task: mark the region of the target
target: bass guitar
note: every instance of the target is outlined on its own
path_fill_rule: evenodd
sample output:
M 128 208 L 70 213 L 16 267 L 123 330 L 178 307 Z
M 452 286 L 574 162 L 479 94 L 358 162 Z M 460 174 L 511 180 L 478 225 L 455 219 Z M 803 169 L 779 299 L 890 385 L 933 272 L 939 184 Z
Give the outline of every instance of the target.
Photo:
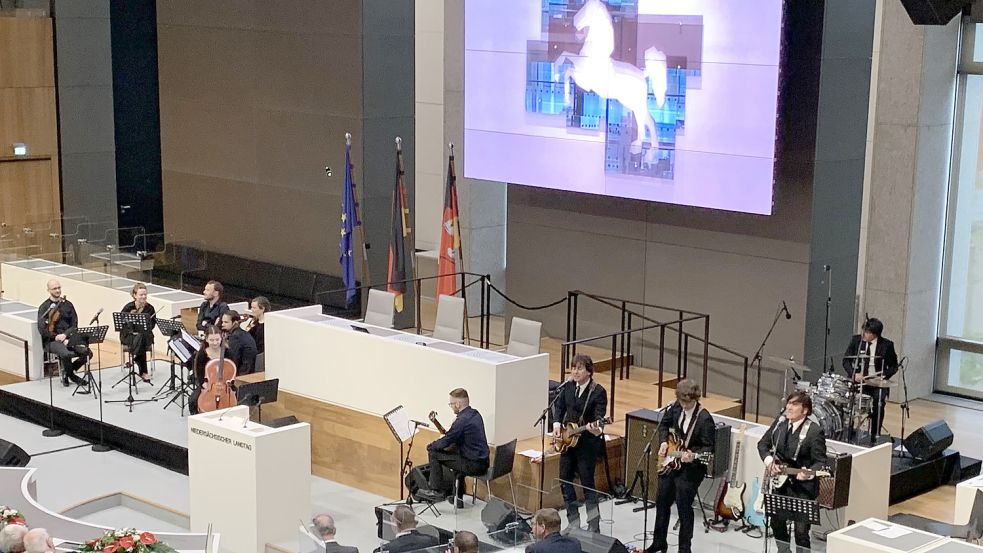
M 715 514 L 719 519 L 728 520 L 740 520 L 743 514 L 744 506 L 744 493 L 746 489 L 746 483 L 739 481 L 739 470 L 742 446 L 744 441 L 747 425 L 743 424 L 740 429 L 736 444 L 729 477 L 722 482 L 715 506 Z
M 667 447 L 665 454 L 658 456 L 657 468 L 660 475 L 666 475 L 676 470 L 680 469 L 683 465 L 681 457 L 689 452 L 695 455 L 695 460 L 709 465 L 713 462 L 714 454 L 710 452 L 696 453 L 685 450 L 681 441 L 674 431 L 670 430 L 666 443 Z
M 576 447 L 579 442 L 580 434 L 588 430 L 591 423 L 579 426 L 575 423 L 570 423 L 560 428 L 560 437 L 553 437 L 552 442 L 552 447 L 555 452 L 562 454 L 571 448 Z M 601 428 L 613 421 L 608 417 L 606 417 L 594 422 Z

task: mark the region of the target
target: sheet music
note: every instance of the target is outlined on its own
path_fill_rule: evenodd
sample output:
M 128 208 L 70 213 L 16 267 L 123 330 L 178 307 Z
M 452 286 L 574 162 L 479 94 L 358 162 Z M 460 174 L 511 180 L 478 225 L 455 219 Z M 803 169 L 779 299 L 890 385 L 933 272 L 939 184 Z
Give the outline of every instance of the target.
M 909 534 L 911 530 L 909 530 L 903 526 L 895 525 L 873 532 L 882 537 L 889 539 L 893 539 Z
M 389 425 L 391 429 L 396 435 L 401 442 L 405 442 L 419 430 L 410 419 L 407 411 L 401 404 L 391 411 L 385 414 L 384 418 Z
M 186 330 L 182 329 L 181 333 L 181 337 L 185 344 L 193 348 L 195 352 L 199 351 L 201 347 L 201 341 L 196 337 L 192 335 Z

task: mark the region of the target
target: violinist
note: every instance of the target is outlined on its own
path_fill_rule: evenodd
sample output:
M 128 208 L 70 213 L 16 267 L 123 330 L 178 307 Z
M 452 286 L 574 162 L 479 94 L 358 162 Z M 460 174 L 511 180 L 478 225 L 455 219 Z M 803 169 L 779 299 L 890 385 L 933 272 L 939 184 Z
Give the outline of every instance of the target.
M 142 283 L 136 283 L 131 291 L 132 301 L 123 306 L 121 310 L 122 313 L 134 313 L 148 315 L 148 329 L 145 331 L 133 329 L 124 329 L 120 336 L 120 342 L 129 347 L 133 357 L 133 361 L 137 365 L 141 379 L 148 384 L 152 383 L 149 374 L 147 363 L 147 352 L 152 349 L 154 338 L 152 327 L 156 309 L 148 301 L 148 290 L 146 285 Z
M 195 381 L 195 390 L 190 397 L 189 408 L 191 414 L 198 414 L 198 398 L 202 391 L 202 387 L 205 380 L 205 368 L 209 361 L 213 360 L 217 360 L 224 356 L 223 351 L 226 347 L 222 332 L 217 326 L 212 325 L 205 327 L 205 346 L 198 350 L 192 360 L 192 364 Z
M 63 386 L 69 386 L 69 380 L 78 385 L 84 385 L 85 381 L 74 373 L 83 366 L 92 354 L 85 344 L 74 344 L 71 340 L 77 329 L 78 323 L 77 314 L 73 304 L 62 295 L 61 285 L 58 280 L 52 279 L 47 282 L 49 298 L 40 305 L 38 311 L 38 327 L 45 351 L 58 357 L 61 368 L 61 381 Z M 89 393 L 88 389 L 80 389 L 79 393 Z
M 223 314 L 221 318 L 221 329 L 226 335 L 228 346 L 228 358 L 234 362 L 238 370 L 237 374 L 241 376 L 254 373 L 257 354 L 256 343 L 251 335 L 240 327 L 240 316 L 237 311 L 232 310 Z
M 271 302 L 264 296 L 255 297 L 251 302 L 250 307 L 251 314 L 241 326 L 241 328 L 249 333 L 253 338 L 255 342 L 258 355 L 265 352 L 265 331 L 264 322 L 265 314 L 271 310 Z

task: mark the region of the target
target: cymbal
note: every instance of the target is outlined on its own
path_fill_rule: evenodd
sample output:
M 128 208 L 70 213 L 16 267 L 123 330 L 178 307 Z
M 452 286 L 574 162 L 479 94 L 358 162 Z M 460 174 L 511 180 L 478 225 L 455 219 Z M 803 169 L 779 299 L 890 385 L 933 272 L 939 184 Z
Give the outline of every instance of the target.
M 812 372 L 812 369 L 800 364 L 800 363 L 793 359 L 786 358 L 773 356 L 765 356 L 766 360 L 774 364 L 783 366 L 789 366 L 794 367 L 798 370 L 808 372 Z

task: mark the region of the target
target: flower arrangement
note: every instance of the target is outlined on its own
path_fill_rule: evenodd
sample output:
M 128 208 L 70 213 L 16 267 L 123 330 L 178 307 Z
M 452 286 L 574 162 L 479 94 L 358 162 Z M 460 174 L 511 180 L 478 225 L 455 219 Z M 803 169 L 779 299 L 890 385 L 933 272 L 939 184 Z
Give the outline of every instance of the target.
M 139 532 L 132 528 L 107 531 L 101 538 L 90 540 L 78 550 L 84 553 L 176 553 L 175 549 L 158 540 L 154 534 L 149 532 Z
M 1 528 L 9 524 L 15 524 L 27 526 L 24 516 L 17 510 L 5 505 L 0 505 L 0 528 Z

